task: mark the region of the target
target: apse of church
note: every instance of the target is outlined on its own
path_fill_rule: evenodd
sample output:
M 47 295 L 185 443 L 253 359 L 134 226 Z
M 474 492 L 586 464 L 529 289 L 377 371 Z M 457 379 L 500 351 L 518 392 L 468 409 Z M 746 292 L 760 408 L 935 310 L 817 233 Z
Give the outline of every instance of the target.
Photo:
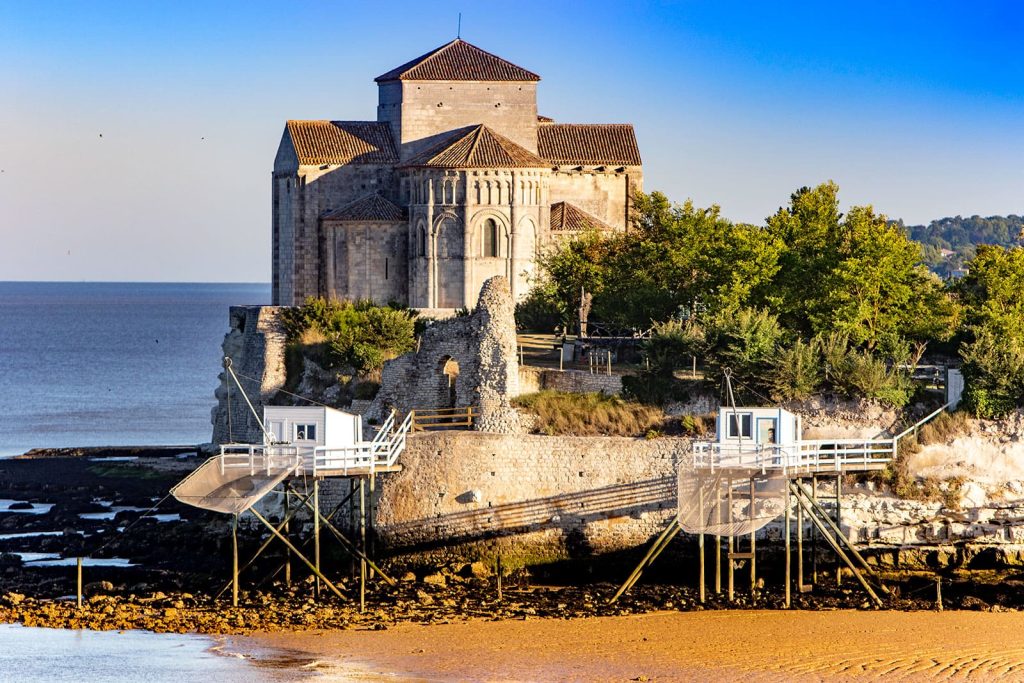
M 483 282 L 495 274 L 507 276 L 518 299 L 528 292 L 538 253 L 548 244 L 588 229 L 615 231 L 626 230 L 631 195 L 642 186 L 641 161 L 632 127 L 627 124 L 559 124 L 536 114 L 536 75 L 458 39 L 379 77 L 378 122 L 288 121 L 275 162 L 273 184 L 273 297 L 276 304 L 295 304 L 312 295 L 401 303 L 440 314 L 473 304 Z

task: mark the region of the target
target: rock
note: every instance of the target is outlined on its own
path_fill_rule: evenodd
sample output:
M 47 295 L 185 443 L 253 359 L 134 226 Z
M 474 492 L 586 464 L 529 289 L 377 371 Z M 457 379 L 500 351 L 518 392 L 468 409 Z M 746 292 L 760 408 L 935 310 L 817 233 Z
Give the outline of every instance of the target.
M 4 597 L 4 601 L 13 606 L 19 605 L 26 599 L 24 594 L 15 593 L 7 593 Z
M 422 590 L 417 590 L 416 595 L 418 602 L 423 605 L 430 605 L 434 603 L 434 599 L 428 594 Z
M 89 583 L 84 586 L 83 591 L 85 595 L 101 597 L 97 594 L 113 592 L 114 588 L 113 584 L 108 581 L 104 580 L 101 581 Z
M 424 584 L 433 585 L 440 587 L 444 587 L 447 585 L 447 581 L 443 574 L 439 573 L 433 573 L 423 577 L 422 581 Z
M 7 509 L 10 510 L 30 510 L 34 509 L 33 504 L 28 502 L 16 502 L 9 505 Z
M 399 579 L 399 581 L 404 582 L 416 582 L 416 576 L 414 572 L 406 571 Z

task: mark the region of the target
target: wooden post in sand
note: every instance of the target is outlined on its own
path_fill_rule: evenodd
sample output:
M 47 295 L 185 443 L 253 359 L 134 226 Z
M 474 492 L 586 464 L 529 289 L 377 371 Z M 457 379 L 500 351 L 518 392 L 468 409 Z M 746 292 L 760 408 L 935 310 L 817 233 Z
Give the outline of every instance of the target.
M 291 552 L 290 548 L 286 548 L 285 565 L 285 585 L 291 587 Z M 286 520 L 290 519 L 289 510 L 290 512 L 290 490 L 286 481 L 284 485 L 284 514 Z M 284 537 L 289 537 L 290 524 L 286 523 L 283 530 Z
M 83 580 L 83 574 L 82 570 L 83 564 L 82 557 L 77 557 L 77 589 L 76 593 L 77 599 L 77 606 L 80 610 L 82 606 Z

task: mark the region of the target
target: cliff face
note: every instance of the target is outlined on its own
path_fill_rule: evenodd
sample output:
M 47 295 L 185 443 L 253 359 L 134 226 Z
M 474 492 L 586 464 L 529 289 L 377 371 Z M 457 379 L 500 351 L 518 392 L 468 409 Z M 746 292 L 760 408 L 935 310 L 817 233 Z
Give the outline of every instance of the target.
M 284 385 L 286 377 L 285 360 L 286 334 L 280 320 L 281 307 L 255 306 L 231 306 L 230 311 L 230 329 L 222 342 L 223 355 L 231 359 L 232 367 L 253 406 L 257 412 L 262 413 L 262 409 Z M 215 393 L 218 402 L 211 415 L 212 431 L 212 445 L 227 443 L 262 443 L 262 434 L 258 424 L 239 388 L 224 370 L 219 376 L 220 383 Z

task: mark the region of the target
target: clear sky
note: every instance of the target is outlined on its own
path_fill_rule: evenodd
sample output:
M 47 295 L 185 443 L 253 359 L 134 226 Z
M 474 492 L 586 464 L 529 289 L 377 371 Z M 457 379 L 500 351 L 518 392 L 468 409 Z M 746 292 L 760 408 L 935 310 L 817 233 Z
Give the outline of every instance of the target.
M 269 281 L 270 272 L 270 171 L 284 122 L 288 118 L 374 119 L 376 100 L 374 77 L 455 37 L 457 13 L 463 11 L 462 38 L 540 74 L 539 112 L 563 122 L 630 122 L 635 125 L 645 165 L 645 188 L 705 206 L 716 203 L 735 221 L 761 222 L 799 187 L 834 179 L 845 205 L 870 203 L 889 216 L 915 224 L 948 215 L 1024 214 L 1024 2 L 622 2 L 344 2 L 23 2 L 0 0 L 0 280 Z

